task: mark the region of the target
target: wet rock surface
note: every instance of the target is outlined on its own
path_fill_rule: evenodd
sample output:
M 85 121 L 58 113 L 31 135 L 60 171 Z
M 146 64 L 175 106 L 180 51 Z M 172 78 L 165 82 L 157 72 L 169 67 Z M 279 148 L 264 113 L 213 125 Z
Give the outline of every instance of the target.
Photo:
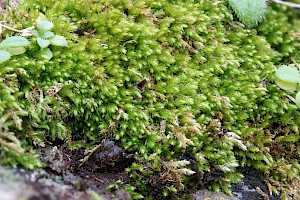
M 243 175 L 244 173 L 244 179 L 239 183 L 232 186 L 233 193 L 233 197 L 234 195 L 240 199 L 257 200 L 281 200 L 280 195 L 274 196 L 270 196 L 269 193 L 270 193 L 267 186 L 267 183 L 265 182 L 263 174 L 255 170 L 247 168 L 239 170 Z
M 129 154 L 126 154 L 124 150 L 118 146 L 112 141 L 108 140 L 103 140 L 100 145 L 100 146 L 93 154 L 90 161 L 93 161 L 86 164 L 90 165 L 88 166 L 95 165 L 94 169 L 100 170 L 103 171 L 123 171 L 125 168 L 130 166 L 130 165 L 133 161 L 133 155 Z
M 68 200 L 80 200 L 84 199 L 88 200 L 92 200 L 89 194 L 90 190 L 83 191 L 75 190 L 72 185 L 65 184 L 61 177 L 54 175 L 52 175 L 43 170 L 34 172 L 22 169 L 14 169 L 7 167 L 0 166 L 0 196 L 2 200 L 42 200 L 55 200 L 59 199 Z
M 229 200 L 280 200 L 282 196 L 278 195 L 274 196 L 275 195 L 269 195 L 269 191 L 266 182 L 265 182 L 263 174 L 262 174 L 256 170 L 248 168 L 243 168 L 245 169 L 239 169 L 238 171 L 242 173 L 244 176 L 243 180 L 237 184 L 232 185 L 232 196 L 227 195 L 222 192 L 218 193 L 212 192 L 206 189 L 197 191 L 193 196 L 196 197 L 193 199 L 199 200 L 203 200 L 208 198 L 210 200 L 222 200 L 220 199 Z

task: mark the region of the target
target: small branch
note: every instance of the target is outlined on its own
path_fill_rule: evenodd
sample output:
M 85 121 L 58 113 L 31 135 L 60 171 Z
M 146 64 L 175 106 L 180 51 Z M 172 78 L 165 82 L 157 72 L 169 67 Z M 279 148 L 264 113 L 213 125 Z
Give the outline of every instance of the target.
M 287 2 L 280 0 L 269 0 L 272 2 L 284 5 L 289 7 L 296 8 L 300 8 L 300 4 L 295 3 Z
M 95 152 L 101 147 L 102 147 L 102 143 L 101 143 L 95 147 L 82 159 L 80 164 L 79 167 L 80 167 L 89 159 L 91 155 Z
M 1 34 L 2 27 L 3 27 L 10 30 L 15 32 L 22 33 L 21 35 L 24 36 L 30 36 L 32 35 L 31 32 L 35 27 L 33 26 L 30 27 L 22 30 L 18 30 L 5 25 L 0 23 L 0 32 Z
M 5 28 L 15 32 L 22 33 L 23 31 L 22 30 L 18 30 L 10 27 L 3 24 L 0 24 L 0 26 L 1 26 Z
M 286 97 L 287 97 L 293 102 L 296 104 L 296 99 L 293 97 L 289 95 L 286 95 Z

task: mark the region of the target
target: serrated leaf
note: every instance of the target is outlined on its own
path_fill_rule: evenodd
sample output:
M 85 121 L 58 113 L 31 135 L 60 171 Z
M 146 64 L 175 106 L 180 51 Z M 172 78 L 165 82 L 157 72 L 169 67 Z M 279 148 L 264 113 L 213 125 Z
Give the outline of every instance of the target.
M 49 46 L 50 45 L 50 41 L 48 40 L 43 39 L 39 37 L 38 36 L 37 41 L 38 45 L 43 49 Z
M 11 55 L 8 51 L 0 50 L 0 63 L 2 63 L 10 59 Z
M 13 36 L 9 37 L 0 43 L 0 48 L 5 49 L 19 47 L 24 47 L 29 45 L 30 44 L 28 40 L 26 38 L 19 36 Z
M 50 41 L 52 45 L 64 47 L 68 47 L 68 44 L 66 39 L 65 38 L 65 37 L 57 35 L 55 35 Z
M 47 39 L 55 36 L 55 34 L 53 32 L 49 31 L 48 31 L 44 33 L 42 37 L 42 38 Z
M 297 83 L 291 83 L 283 81 L 277 78 L 276 77 L 275 82 L 277 85 L 278 86 L 282 89 L 289 91 L 296 91 L 297 87 Z
M 296 68 L 284 65 L 277 70 L 275 74 L 277 78 L 283 81 L 291 83 L 299 83 L 300 81 L 300 74 L 298 70 Z
M 31 31 L 32 35 L 36 36 L 37 37 L 41 37 L 39 33 L 39 32 L 35 29 Z
M 38 20 L 47 20 L 47 18 L 43 13 L 39 13 L 38 18 Z
M 11 53 L 13 55 L 18 55 L 22 54 L 26 52 L 26 49 L 23 47 L 18 47 L 14 48 L 10 48 L 6 51 L 10 51 L 8 52 Z
M 264 19 L 267 9 L 267 4 L 266 0 L 229 0 L 229 3 L 232 8 L 236 14 L 239 19 L 247 26 L 253 26 L 259 24 L 257 23 L 261 21 Z
M 300 91 L 298 91 L 296 95 L 295 101 L 296 99 L 296 104 L 300 109 Z
M 53 23 L 47 20 L 42 19 L 38 19 L 37 22 L 36 26 L 38 30 L 43 31 L 41 32 L 45 32 L 48 31 L 52 29 L 54 25 Z
M 52 51 L 48 48 L 45 48 L 41 50 L 41 56 L 46 59 L 49 60 L 53 57 L 53 55 Z

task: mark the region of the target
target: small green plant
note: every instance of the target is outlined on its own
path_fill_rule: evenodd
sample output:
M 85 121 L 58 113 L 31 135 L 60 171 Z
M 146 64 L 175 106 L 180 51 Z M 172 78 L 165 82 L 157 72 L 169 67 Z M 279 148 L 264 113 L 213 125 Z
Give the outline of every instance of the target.
M 65 38 L 65 37 L 59 35 L 55 35 L 51 30 L 53 28 L 54 24 L 51 22 L 45 19 L 45 18 L 40 17 L 37 19 L 36 30 L 35 28 L 32 32 L 33 35 L 37 37 L 37 42 L 38 44 L 41 48 L 41 53 L 42 57 L 48 60 L 50 60 L 53 56 L 53 54 L 49 47 L 50 44 L 55 46 L 68 47 L 68 44 L 66 39 Z
M 266 0 L 229 0 L 229 3 L 232 8 L 236 14 L 239 19 L 247 26 L 252 26 L 256 25 L 264 19 L 267 9 L 267 5 Z
M 295 99 L 291 99 L 298 105 L 296 106 L 300 107 L 300 89 L 298 83 L 300 83 L 300 74 L 298 69 L 297 68 L 285 65 L 283 65 L 277 70 L 275 74 L 276 78 L 275 81 L 278 86 L 282 89 L 286 90 L 287 91 L 298 91 Z
M 7 38 L 0 43 L 0 64 L 10 59 L 12 55 L 19 55 L 25 53 L 26 51 L 25 47 L 30 45 L 30 43 L 23 35 L 26 36 L 33 35 L 37 37 L 37 42 L 41 49 L 41 54 L 44 59 L 50 60 L 53 56 L 53 54 L 49 47 L 50 44 L 55 46 L 68 47 L 67 41 L 65 37 L 57 35 L 50 31 L 53 28 L 54 24 L 46 19 L 42 14 L 37 20 L 36 29 L 33 29 L 33 27 L 28 28 L 21 31 L 14 29 L 4 25 L 1 25 L 0 28 L 4 27 L 16 32 L 21 32 L 22 36 L 12 36 Z
M 26 51 L 25 47 L 29 45 L 30 44 L 28 40 L 25 38 L 21 36 L 14 36 L 6 38 L 4 41 L 3 40 L 0 44 L 0 63 L 2 63 L 10 59 L 12 55 L 17 55 L 25 53 Z
M 133 200 L 141 199 L 145 198 L 143 196 L 135 191 L 136 189 L 136 187 L 129 185 L 124 185 L 124 184 L 121 180 L 117 180 L 117 181 L 110 185 L 106 188 L 108 191 L 121 190 L 125 190 L 130 196 Z

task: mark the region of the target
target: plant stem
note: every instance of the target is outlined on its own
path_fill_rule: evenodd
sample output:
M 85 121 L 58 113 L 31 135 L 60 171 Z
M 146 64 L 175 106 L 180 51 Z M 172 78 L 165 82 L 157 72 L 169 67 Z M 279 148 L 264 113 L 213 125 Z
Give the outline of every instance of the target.
M 22 33 L 24 31 L 22 30 L 18 30 L 5 25 L 1 24 L 0 25 L 1 26 L 10 30 L 16 32 Z
M 271 0 L 269 1 L 284 5 L 290 7 L 296 8 L 300 8 L 300 4 L 295 3 L 287 2 L 280 0 Z
M 5 25 L 0 23 L 0 32 L 1 34 L 2 27 L 3 27 L 10 30 L 15 32 L 22 33 L 21 35 L 24 36 L 30 36 L 31 34 L 31 32 L 34 28 L 34 26 L 32 26 L 28 28 L 22 30 L 18 30 Z

